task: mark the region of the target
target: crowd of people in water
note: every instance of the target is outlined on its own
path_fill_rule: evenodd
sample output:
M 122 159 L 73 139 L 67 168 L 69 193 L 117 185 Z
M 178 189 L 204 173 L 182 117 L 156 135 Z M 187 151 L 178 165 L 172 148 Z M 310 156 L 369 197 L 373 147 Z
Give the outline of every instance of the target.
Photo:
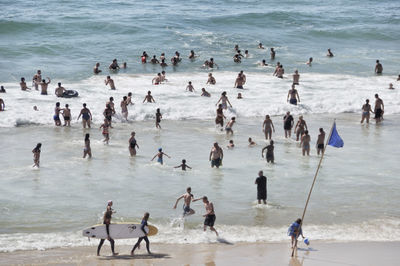
M 311 148 L 311 137 L 304 118 L 301 114 L 296 122 L 293 116 L 288 111 L 282 119 L 285 138 L 291 138 L 293 129 L 296 141 L 299 141 L 303 156 L 309 156 Z M 218 233 L 214 227 L 214 223 L 216 218 L 213 204 L 206 196 L 195 199 L 189 186 L 185 193 L 177 199 L 174 208 L 182 198 L 184 202 L 183 211 L 183 217 L 195 214 L 194 210 L 190 208 L 191 202 L 202 200 L 206 209 L 204 225 L 204 231 L 208 226 L 218 237 Z M 216 104 L 215 125 L 229 137 L 234 134 L 234 127 L 237 121 L 236 117 L 226 118 L 224 111 L 233 106 L 224 90 Z M 268 144 L 261 149 L 261 156 L 269 163 L 274 163 L 274 142 L 272 138 L 275 128 L 271 116 L 267 114 L 262 124 L 262 129 Z M 376 124 L 382 121 L 384 112 L 384 104 L 379 95 L 375 93 L 375 102 L 374 107 L 371 106 L 368 98 L 362 108 L 362 114 L 361 123 L 369 123 L 371 113 L 375 115 Z M 116 113 L 114 98 L 110 97 L 106 104 L 103 112 L 104 118 L 103 122 L 100 126 L 105 144 L 109 144 L 113 117 Z M 32 77 L 32 88 L 28 87 L 24 77 L 21 78 L 20 86 L 21 90 L 39 90 L 42 95 L 48 95 L 48 87 L 51 82 L 50 78 L 43 78 L 40 70 Z M 58 101 L 55 105 L 53 119 L 56 126 L 71 126 L 72 114 L 67 103 L 63 108 Z M 297 105 L 300 101 L 299 91 L 295 88 L 300 84 L 300 74 L 296 69 L 292 75 L 293 81 L 287 95 L 287 103 Z M 257 199 L 259 204 L 267 204 L 267 179 L 261 170 L 255 182 L 257 186 Z M 221 168 L 224 155 L 223 149 L 218 143 L 214 143 L 210 151 L 209 158 L 211 167 Z M 168 66 L 165 52 L 158 59 L 155 54 L 151 57 L 144 51 L 140 59 L 142 64 L 159 64 L 163 69 Z M 113 201 L 109 201 L 105 212 L 103 222 L 106 226 L 108 236 L 113 254 L 117 254 L 114 250 L 114 241 L 109 234 L 109 227 L 114 211 L 111 207 Z M 82 125 L 84 129 L 92 127 L 92 113 L 84 102 L 82 108 L 76 120 L 82 119 Z M 149 243 L 145 229 L 150 213 L 145 213 L 140 227 L 144 234 L 133 247 L 131 254 L 140 246 L 141 241 L 145 240 L 147 250 L 150 254 Z M 132 93 L 130 92 L 120 101 L 121 114 L 124 120 L 128 122 L 128 110 L 132 103 Z M 319 128 L 316 144 L 317 155 L 323 154 L 325 147 L 325 138 L 326 134 L 323 128 Z M 303 235 L 301 229 L 301 221 L 299 218 L 289 229 L 293 247 L 299 235 Z M 135 132 L 131 132 L 128 142 L 128 148 L 130 156 L 135 156 L 139 147 Z M 238 45 L 234 46 L 233 62 L 238 63 L 249 56 L 249 51 L 245 50 L 243 55 Z M 92 153 L 90 142 L 90 134 L 86 132 L 84 140 L 83 158 L 92 158 Z M 246 75 L 241 70 L 235 79 L 234 88 L 243 89 L 246 83 Z M 154 85 L 159 85 L 168 81 L 165 70 L 156 75 L 150 82 Z M 40 167 L 41 142 L 32 151 L 34 158 L 34 167 Z M 117 73 L 119 69 L 128 67 L 126 61 L 120 66 L 115 58 L 108 68 L 111 73 Z M 282 79 L 286 71 L 281 63 L 277 61 L 273 75 Z M 160 147 L 151 160 L 157 159 L 158 163 L 163 164 L 164 156 L 171 158 Z M 218 65 L 213 58 L 204 61 L 202 67 L 208 69 L 219 69 Z M 155 127 L 161 129 L 162 114 L 160 108 L 155 108 Z M 178 50 L 170 60 L 170 65 L 177 66 L 183 60 Z M 54 92 L 57 97 L 64 97 L 66 90 L 59 82 Z M 114 81 L 108 74 L 104 82 L 112 90 L 117 90 Z M 157 103 L 149 91 L 143 98 L 143 103 Z M 380 76 L 383 72 L 383 66 L 377 59 L 375 69 L 375 73 Z M 216 80 L 212 73 L 209 73 L 206 85 L 216 85 Z M 183 158 L 181 165 L 174 166 L 183 170 L 192 169 Z M 194 61 L 199 57 L 192 49 L 187 59 Z M 100 65 L 97 61 L 93 69 L 95 75 L 101 73 Z M 270 58 L 271 62 L 275 61 L 276 55 L 274 48 L 270 48 Z M 193 84 L 189 81 L 185 91 L 196 92 Z M 210 98 L 210 94 L 205 88 L 201 88 L 201 96 Z M 5 111 L 5 102 L 0 97 L 0 111 Z M 228 149 L 234 149 L 235 145 L 232 138 L 227 146 Z M 257 144 L 249 137 L 247 146 L 252 147 Z M 97 252 L 98 256 L 105 240 L 101 239 Z M 327 57 L 334 57 L 332 51 L 328 48 Z M 306 64 L 312 66 L 313 58 L 309 58 Z M 260 66 L 267 66 L 266 60 L 262 60 Z M 257 49 L 266 49 L 260 42 Z M 0 93 L 7 93 L 2 85 Z M 244 99 L 239 91 L 237 99 Z M 394 89 L 393 84 L 389 84 L 389 89 Z M 35 105 L 33 110 L 38 110 Z M 60 120 L 62 116 L 64 123 Z M 397 80 L 400 81 L 400 74 Z

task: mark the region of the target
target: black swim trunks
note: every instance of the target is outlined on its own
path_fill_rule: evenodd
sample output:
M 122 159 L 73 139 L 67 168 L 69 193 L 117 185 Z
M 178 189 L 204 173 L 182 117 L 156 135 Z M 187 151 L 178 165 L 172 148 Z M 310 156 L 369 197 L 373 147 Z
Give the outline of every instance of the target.
M 213 227 L 216 219 L 216 216 L 214 215 L 207 215 L 204 222 L 204 225 L 207 226 Z
M 375 118 L 381 118 L 382 116 L 382 109 L 378 108 L 375 112 Z
M 215 159 L 211 161 L 211 165 L 214 166 L 219 167 L 221 164 L 221 160 L 222 159 L 218 158 L 216 159 Z
M 318 149 L 324 149 L 324 144 L 318 144 L 317 148 L 318 146 Z

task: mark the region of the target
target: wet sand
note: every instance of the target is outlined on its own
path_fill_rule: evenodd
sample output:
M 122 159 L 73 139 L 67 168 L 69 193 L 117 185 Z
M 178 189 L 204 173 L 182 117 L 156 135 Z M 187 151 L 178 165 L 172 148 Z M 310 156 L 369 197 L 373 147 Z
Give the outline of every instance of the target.
M 400 248 L 400 242 L 351 242 L 347 243 L 327 242 L 315 242 L 308 247 L 301 243 L 296 256 L 291 259 L 291 250 L 288 243 L 247 243 L 193 244 L 157 244 L 151 245 L 152 255 L 147 255 L 144 243 L 132 258 L 129 254 L 131 246 L 117 246 L 118 256 L 112 256 L 109 245 L 104 246 L 102 250 L 102 256 L 96 257 L 96 245 L 88 247 L 60 248 L 43 251 L 20 251 L 0 254 L 0 265 L 111 265 L 238 265 L 288 265 L 299 266 L 328 265 L 377 265 L 382 266 L 399 265 L 397 253 Z

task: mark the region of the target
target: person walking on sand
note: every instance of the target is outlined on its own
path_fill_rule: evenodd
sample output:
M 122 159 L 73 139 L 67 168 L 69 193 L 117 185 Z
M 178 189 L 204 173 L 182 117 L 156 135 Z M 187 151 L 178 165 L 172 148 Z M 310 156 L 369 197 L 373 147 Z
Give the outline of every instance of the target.
M 299 138 L 303 135 L 304 131 L 308 129 L 307 126 L 306 121 L 304 120 L 302 115 L 298 117 L 300 118 L 296 124 L 294 132 L 296 133 L 296 141 L 299 141 Z
M 381 122 L 382 119 L 383 121 L 384 105 L 382 99 L 380 99 L 378 94 L 375 94 L 375 100 L 376 98 L 374 110 L 376 122 L 377 123 Z
M 376 60 L 375 73 L 378 74 L 382 74 L 383 70 L 383 67 L 379 60 Z
M 287 100 L 287 102 L 290 102 L 290 104 L 297 105 L 297 102 L 300 102 L 300 98 L 298 92 L 295 88 L 295 86 L 296 85 L 292 84 L 292 88 L 288 91 Z M 290 96 L 290 101 L 289 99 Z
M 292 114 L 291 116 L 289 110 L 283 118 L 284 126 L 285 138 L 291 137 L 291 130 L 294 124 L 294 120 Z
M 293 222 L 288 229 L 288 236 L 292 237 L 291 238 L 291 247 L 293 250 L 296 246 L 297 248 L 297 240 L 300 235 L 301 235 L 304 240 L 304 236 L 301 227 L 302 220 L 300 218 Z
M 35 165 L 38 169 L 40 166 L 40 158 L 41 148 L 42 144 L 40 143 L 39 142 L 33 150 L 32 149 L 33 157 L 34 165 L 31 167 L 35 167 Z
M 113 79 L 112 80 L 110 76 L 107 76 L 107 80 L 106 78 L 105 83 L 106 86 L 109 85 L 111 90 L 116 90 L 115 85 Z
M 271 139 L 272 137 L 272 131 L 275 132 L 274 126 L 272 121 L 269 115 L 266 115 L 265 119 L 263 123 L 263 131 L 265 134 L 265 138 L 267 139 Z
M 139 150 L 139 145 L 138 145 L 136 140 L 135 137 L 136 132 L 135 134 L 135 132 L 131 132 L 131 136 L 128 142 L 129 142 L 129 148 L 130 156 L 135 156 L 136 154 L 136 146 Z
M 103 128 L 102 132 L 102 136 L 103 135 L 105 139 L 102 141 L 105 142 L 108 146 L 109 142 L 109 129 L 110 125 L 108 120 L 105 117 L 104 122 L 100 127 L 100 129 Z
M 323 129 L 324 128 L 320 128 L 319 130 L 320 134 L 318 135 L 317 144 L 316 142 L 317 150 L 317 155 L 323 154 L 324 152 L 324 145 L 325 137 L 325 133 Z
M 370 115 L 370 113 L 374 113 L 371 108 L 371 105 L 369 103 L 369 99 L 366 99 L 366 103 L 362 106 L 362 118 L 360 123 L 362 124 L 364 121 L 365 118 L 367 124 L 369 123 Z
M 235 122 L 235 117 L 232 117 L 230 121 L 226 124 L 225 130 L 227 135 L 231 134 L 232 135 L 233 135 L 233 131 L 232 128 L 236 121 Z
M 110 243 L 111 245 L 111 249 L 113 256 L 115 256 L 119 254 L 114 251 L 114 245 L 115 241 L 110 237 L 110 225 L 112 217 L 112 214 L 116 212 L 112 209 L 113 202 L 111 200 L 109 201 L 108 202 L 107 207 L 103 217 L 103 224 L 105 224 L 106 228 L 107 235 L 107 239 Z M 100 256 L 100 252 L 101 248 L 105 241 L 105 239 L 101 239 L 98 246 L 97 251 L 97 256 Z
M 192 169 L 191 167 L 186 164 L 186 160 L 184 159 L 183 158 L 181 165 L 173 167 L 176 168 L 180 168 L 183 170 L 181 171 L 186 171 L 186 168 Z
M 86 103 L 83 103 L 83 108 L 82 108 L 80 113 L 77 119 L 78 121 L 81 116 L 82 116 L 82 120 L 83 128 L 86 128 L 86 124 L 90 129 L 90 123 L 92 119 L 92 115 L 90 111 L 86 106 L 87 106 Z
M 223 151 L 221 147 L 219 146 L 217 142 L 215 142 L 210 152 L 209 159 L 210 162 L 211 160 L 211 165 L 212 169 L 215 165 L 216 168 L 218 168 L 222 165 L 223 155 Z
M 163 164 L 163 157 L 164 155 L 168 157 L 168 158 L 172 158 L 161 150 L 163 149 L 161 147 L 160 149 L 159 147 L 158 152 L 151 160 L 152 162 L 157 156 L 157 162 L 161 164 L 162 166 Z
M 90 142 L 90 134 L 88 133 L 85 134 L 84 144 L 85 146 L 83 152 L 83 158 L 86 158 L 87 154 L 89 156 L 89 160 L 92 156 Z
M 259 171 L 258 173 L 258 177 L 256 178 L 255 183 L 257 186 L 257 196 L 258 204 L 261 204 L 261 199 L 265 205 L 266 204 L 268 203 L 266 201 L 267 197 L 267 178 L 263 175 L 263 171 Z
M 150 251 L 150 243 L 148 237 L 147 238 L 148 233 L 145 231 L 145 227 L 149 226 L 148 225 L 148 221 L 150 214 L 147 212 L 146 212 L 143 217 L 142 219 L 140 228 L 142 232 L 143 232 L 145 236 L 139 238 L 135 245 L 133 247 L 131 251 L 131 256 L 135 255 L 134 254 L 134 251 L 139 247 L 142 240 L 145 240 L 146 244 L 146 247 L 148 254 L 152 254 Z
M 176 209 L 178 202 L 182 199 L 184 200 L 183 211 L 183 217 L 189 216 L 194 214 L 195 212 L 194 210 L 190 208 L 190 205 L 192 201 L 194 198 L 193 194 L 191 192 L 191 187 L 189 187 L 186 189 L 186 193 L 181 196 L 178 198 L 177 199 L 173 209 Z
M 267 150 L 266 155 L 266 159 L 268 163 L 270 163 L 268 162 L 274 163 L 274 141 L 272 140 L 270 140 L 270 144 L 266 146 L 262 149 L 262 158 L 264 158 L 264 151 Z
M 62 126 L 66 126 L 70 127 L 71 117 L 71 110 L 69 109 L 69 105 L 67 104 L 65 104 L 65 108 L 62 109 L 62 113 L 64 120 L 64 125 Z
M 214 225 L 216 218 L 214 207 L 212 202 L 210 202 L 206 196 L 203 197 L 198 199 L 194 199 L 193 202 L 197 201 L 202 199 L 203 202 L 205 207 L 206 213 L 202 216 L 205 217 L 204 226 L 204 231 L 206 231 L 207 227 L 210 227 L 210 230 L 214 232 L 215 232 L 217 237 L 219 236 L 218 233 L 214 227 Z
M 162 115 L 160 111 L 160 108 L 157 108 L 155 116 L 156 116 L 156 128 L 161 129 L 160 123 L 162 118 Z
M 227 109 L 227 104 L 228 102 L 230 106 L 232 109 L 232 106 L 227 96 L 225 95 L 227 94 L 225 90 L 224 93 L 223 91 L 220 98 L 216 104 L 216 107 L 219 103 L 220 101 L 222 105 L 223 110 L 224 109 Z
M 155 101 L 152 95 L 151 96 L 151 91 L 148 91 L 148 92 L 143 101 L 144 104 L 144 102 L 151 103 L 155 103 Z
M 307 152 L 307 156 L 309 156 L 310 150 L 310 144 L 311 138 L 309 134 L 308 135 L 308 130 L 305 130 L 303 136 L 302 134 L 300 145 L 302 148 L 302 153 L 304 157 Z

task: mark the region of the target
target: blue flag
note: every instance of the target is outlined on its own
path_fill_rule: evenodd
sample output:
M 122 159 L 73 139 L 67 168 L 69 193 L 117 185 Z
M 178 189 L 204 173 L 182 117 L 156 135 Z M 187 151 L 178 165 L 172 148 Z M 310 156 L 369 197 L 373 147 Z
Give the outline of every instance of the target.
M 333 124 L 332 132 L 330 138 L 328 142 L 328 145 L 339 148 L 344 146 L 344 143 L 342 139 L 339 135 L 336 129 L 336 123 Z

